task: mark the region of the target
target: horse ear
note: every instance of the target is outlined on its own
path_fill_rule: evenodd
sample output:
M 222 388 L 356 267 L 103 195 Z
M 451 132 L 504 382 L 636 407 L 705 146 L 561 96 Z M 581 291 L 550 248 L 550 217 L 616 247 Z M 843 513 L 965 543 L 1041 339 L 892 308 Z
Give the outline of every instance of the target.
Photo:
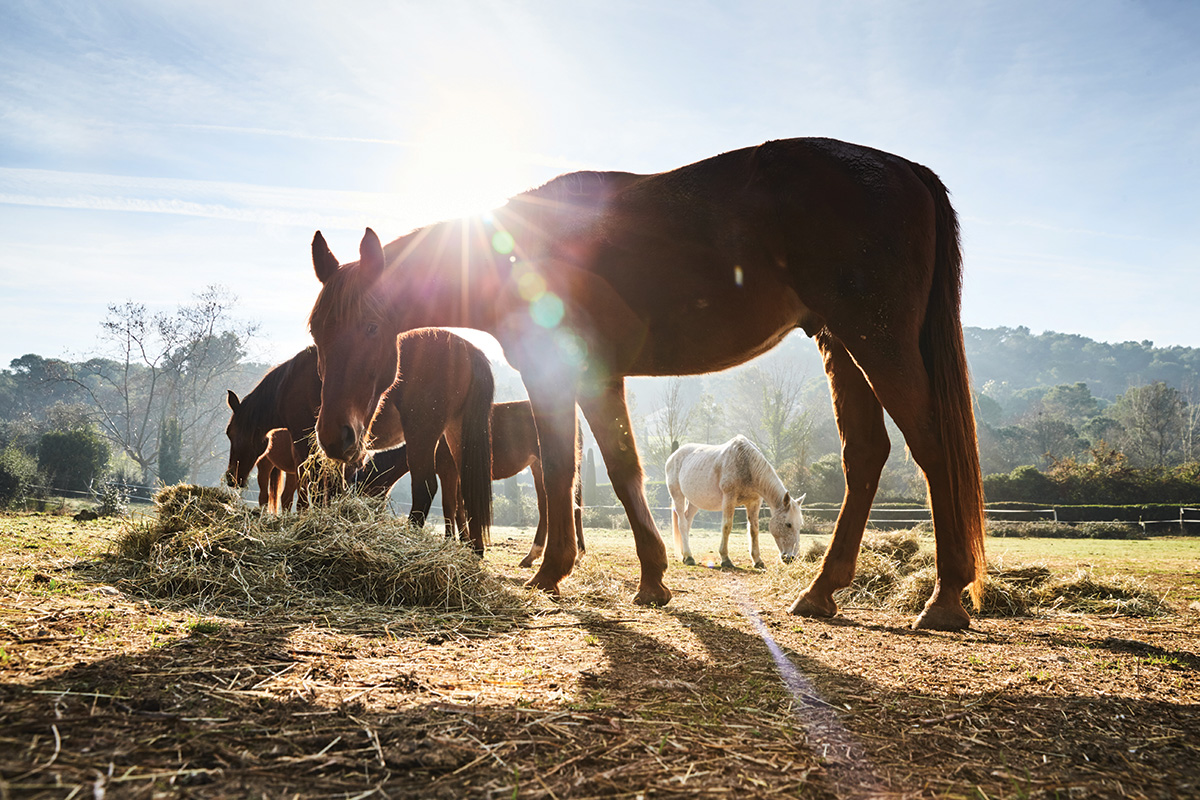
M 802 504 L 804 500 L 806 497 L 806 493 L 800 496 L 800 497 L 795 500 L 796 504 L 798 505 Z
M 235 413 L 237 412 L 240 406 L 240 401 L 237 395 L 231 390 L 227 390 L 227 402 L 231 410 Z
M 782 505 L 785 507 L 789 506 L 792 502 L 789 491 L 785 490 L 785 494 Z
M 315 234 L 312 243 L 312 254 L 315 273 L 322 285 L 336 272 L 340 264 L 330 250 L 319 229 Z
M 377 276 L 383 272 L 385 263 L 383 249 L 379 238 L 375 232 L 368 227 L 360 244 L 360 267 Z

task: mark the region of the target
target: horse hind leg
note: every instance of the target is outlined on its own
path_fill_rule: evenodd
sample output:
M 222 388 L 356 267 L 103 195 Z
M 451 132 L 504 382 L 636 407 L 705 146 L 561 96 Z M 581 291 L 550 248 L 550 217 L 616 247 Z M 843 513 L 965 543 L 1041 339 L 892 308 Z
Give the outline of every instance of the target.
M 851 584 L 866 522 L 890 448 L 881 405 L 860 369 L 839 341 L 825 330 L 817 335 L 817 343 L 822 351 L 842 447 L 842 461 L 846 484 L 843 502 L 834 531 L 818 573 L 789 609 L 790 613 L 803 616 L 832 617 L 838 612 L 832 593 Z
M 530 568 L 540 558 L 545 548 L 547 532 L 547 502 L 544 476 L 542 470 L 540 460 L 535 460 L 530 466 L 533 477 L 538 509 L 538 521 L 533 542 L 529 552 L 519 563 L 519 567 Z M 582 538 L 581 529 L 576 531 L 579 539 L 577 546 L 582 550 Z
M 689 539 L 691 523 L 695 514 L 688 514 L 688 500 L 675 480 L 668 480 L 668 490 L 672 499 L 672 529 L 677 555 L 685 565 L 694 566 L 696 562 L 691 552 Z
M 723 498 L 721 539 L 719 547 L 719 554 L 721 558 L 721 566 L 726 569 L 735 567 L 729 556 L 729 543 L 735 514 L 737 506 L 736 500 L 731 494 L 725 494 Z
M 913 458 L 925 473 L 934 526 L 936 550 L 937 583 L 927 604 L 914 623 L 914 627 L 944 630 L 958 630 L 969 626 L 970 618 L 960 599 L 964 590 L 976 578 L 976 566 L 982 562 L 983 554 L 972 549 L 971 525 L 978 527 L 980 521 L 967 518 L 975 505 L 981 508 L 983 500 L 970 497 L 968 481 L 960 475 L 972 465 L 959 464 L 960 482 L 956 485 L 950 460 L 950 443 L 944 441 L 935 414 L 931 382 L 918 349 L 914 346 L 904 353 L 883 355 L 869 353 L 855 354 L 884 406 L 903 434 Z

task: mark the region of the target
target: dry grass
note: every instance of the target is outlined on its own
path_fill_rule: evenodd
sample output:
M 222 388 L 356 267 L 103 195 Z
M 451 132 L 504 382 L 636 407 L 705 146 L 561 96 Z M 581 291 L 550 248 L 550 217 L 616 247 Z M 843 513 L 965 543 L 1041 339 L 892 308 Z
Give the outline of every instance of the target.
M 486 570 L 471 549 L 423 529 L 415 529 L 388 513 L 379 502 L 345 493 L 332 499 L 328 505 L 295 514 L 272 516 L 245 507 L 231 491 L 206 487 L 178 486 L 163 490 L 155 497 L 159 515 L 149 521 L 131 524 L 114 545 L 115 569 L 120 586 L 144 596 L 217 613 L 231 609 L 265 612 L 326 605 L 330 602 L 365 602 L 384 606 L 417 607 L 485 616 L 511 616 L 522 613 L 527 601 Z

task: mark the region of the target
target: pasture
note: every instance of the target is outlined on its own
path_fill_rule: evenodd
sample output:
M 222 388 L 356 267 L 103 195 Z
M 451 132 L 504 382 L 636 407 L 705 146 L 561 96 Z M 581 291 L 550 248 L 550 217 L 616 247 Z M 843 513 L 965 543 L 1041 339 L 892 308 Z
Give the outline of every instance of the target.
M 519 599 L 514 611 L 497 614 L 431 612 L 316 597 L 280 604 L 271 611 L 212 610 L 137 594 L 136 587 L 115 581 L 109 553 L 122 523 L 40 515 L 0 516 L 0 797 L 302 797 L 393 798 L 786 797 L 1003 798 L 1174 797 L 1200 794 L 1200 614 L 1194 605 L 1200 583 L 1200 539 L 1125 541 L 990 539 L 989 559 L 1009 567 L 1041 562 L 1064 574 L 1086 560 L 1096 578 L 1131 576 L 1165 604 L 1165 613 L 1145 617 L 1039 609 L 1024 617 L 976 616 L 970 630 L 954 633 L 909 630 L 912 613 L 843 599 L 840 617 L 822 622 L 784 612 L 817 565 L 808 559 L 782 566 L 769 537 L 762 547 L 767 569 L 751 571 L 742 533 L 730 547 L 735 570 L 681 566 L 672 555 L 666 579 L 675 596 L 665 609 L 633 605 L 639 570 L 630 532 L 587 529 L 587 552 L 556 600 L 520 588 L 531 572 L 517 567 L 533 529 L 494 528 L 484 564 Z M 720 533 L 694 529 L 691 547 L 701 565 L 714 557 Z

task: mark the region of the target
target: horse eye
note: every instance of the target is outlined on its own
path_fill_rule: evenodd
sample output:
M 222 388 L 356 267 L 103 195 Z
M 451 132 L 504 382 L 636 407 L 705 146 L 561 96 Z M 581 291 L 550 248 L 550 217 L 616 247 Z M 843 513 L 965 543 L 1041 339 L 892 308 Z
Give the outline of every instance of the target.
M 373 322 L 367 324 L 366 331 L 366 336 L 375 336 L 378 331 L 378 324 Z

